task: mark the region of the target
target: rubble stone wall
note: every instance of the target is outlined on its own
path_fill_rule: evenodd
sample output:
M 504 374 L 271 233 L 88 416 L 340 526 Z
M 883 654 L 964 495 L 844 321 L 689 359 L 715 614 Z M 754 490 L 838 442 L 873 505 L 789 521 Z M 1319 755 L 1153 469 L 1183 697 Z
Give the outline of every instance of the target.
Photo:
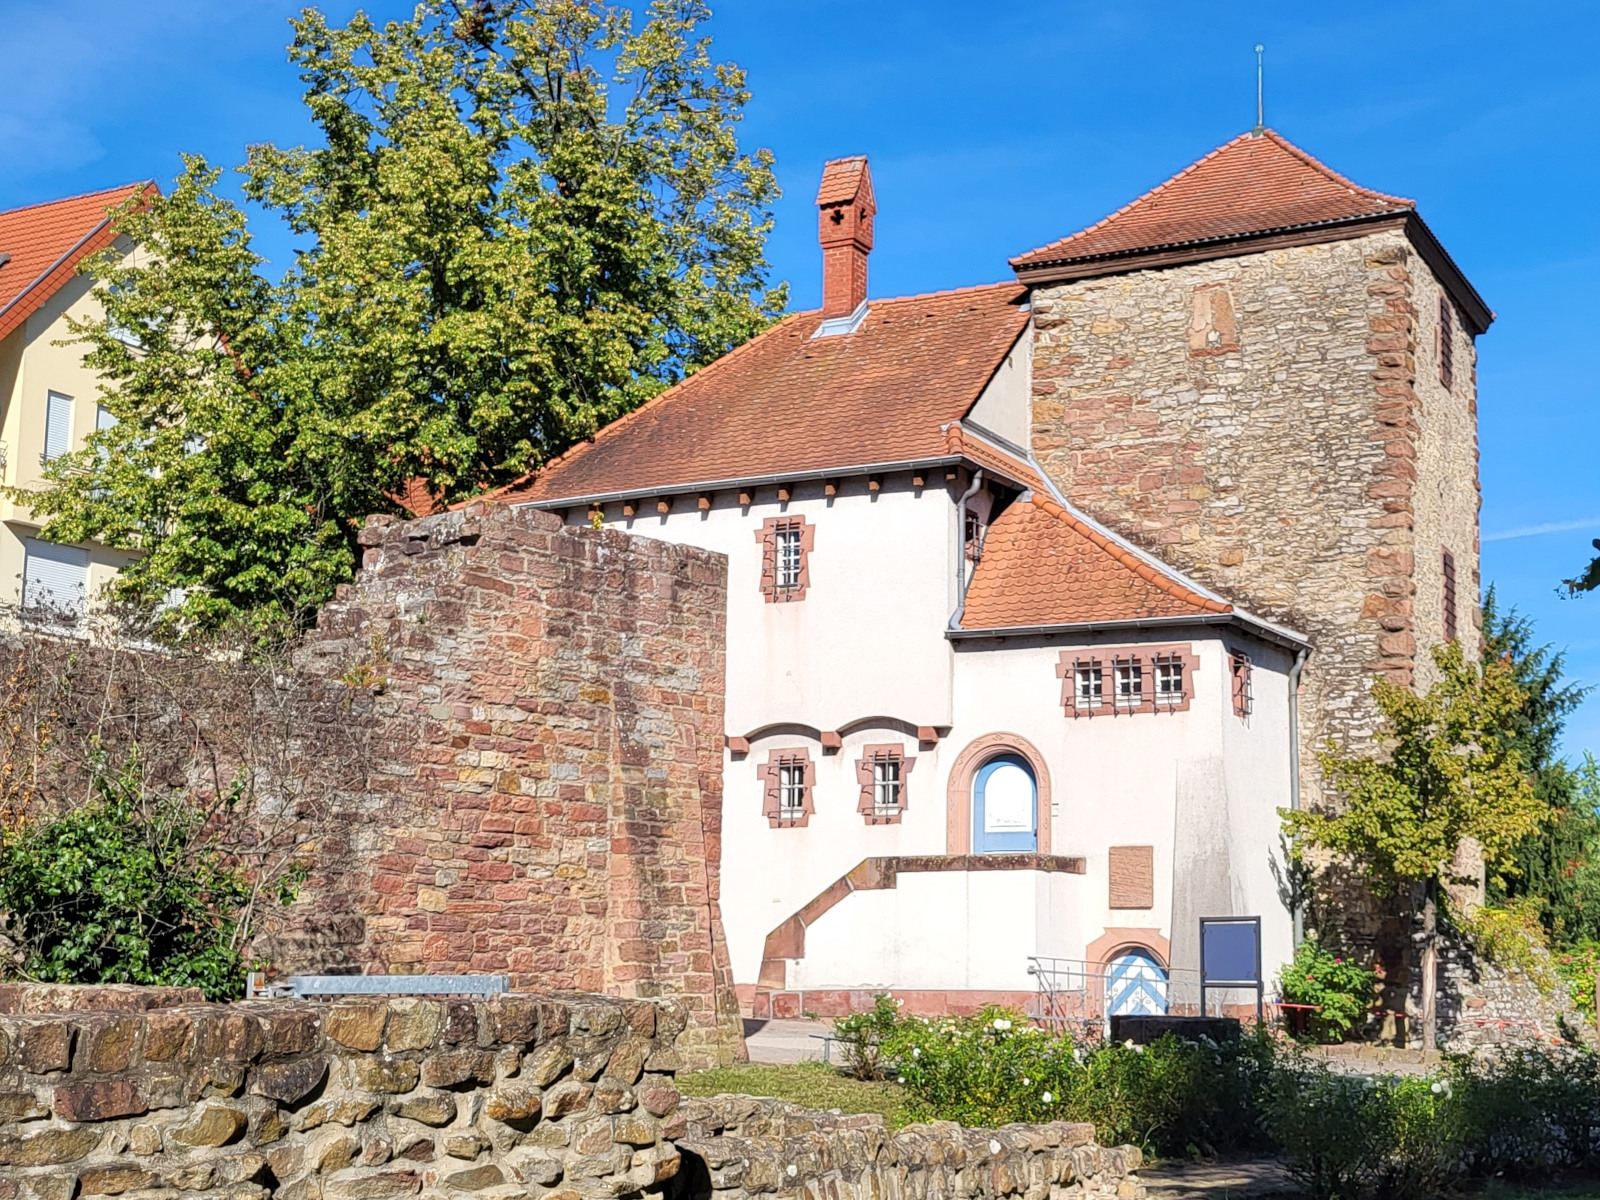
M 745 1095 L 686 1100 L 680 1110 L 688 1132 L 677 1144 L 685 1160 L 674 1190 L 675 1196 L 737 1200 L 764 1195 L 794 1197 L 798 1200 L 893 1200 L 1021 1197 L 1025 1200 L 1066 1200 L 1070 1197 L 1109 1197 L 1138 1200 L 1147 1193 L 1135 1173 L 1143 1161 L 1137 1147 L 1102 1148 L 1094 1144 L 1093 1125 L 1062 1122 L 983 1131 L 943 1121 L 889 1132 L 881 1116 L 822 1113 Z
M 1061 1124 L 983 1131 L 942 1124 L 889 1133 L 879 1117 L 841 1117 L 745 1096 L 685 1101 L 673 1082 L 688 1011 L 677 1001 L 630 1001 L 581 994 L 507 995 L 484 1001 L 373 999 L 146 1005 L 132 989 L 57 989 L 45 1000 L 13 989 L 0 1000 L 0 1200 L 59 1200 L 107 1196 L 136 1200 L 385 1200 L 390 1197 L 621 1200 L 647 1195 L 693 1200 L 772 1193 L 797 1200 L 897 1200 L 923 1196 L 1057 1200 L 1081 1196 L 1142 1197 L 1137 1150 L 1096 1148 L 1090 1126 Z
M 360 535 L 366 554 L 357 578 L 323 609 L 302 660 L 304 669 L 351 693 L 351 719 L 373 722 L 374 761 L 368 777 L 308 857 L 313 870 L 296 904 L 259 949 L 281 972 L 505 973 L 517 989 L 569 988 L 634 998 L 679 997 L 689 1013 L 690 1031 L 682 1050 L 696 1063 L 731 1060 L 743 1049 L 719 906 L 726 562 L 722 555 L 610 531 L 565 528 L 558 517 L 478 502 L 460 510 L 409 522 L 372 517 Z

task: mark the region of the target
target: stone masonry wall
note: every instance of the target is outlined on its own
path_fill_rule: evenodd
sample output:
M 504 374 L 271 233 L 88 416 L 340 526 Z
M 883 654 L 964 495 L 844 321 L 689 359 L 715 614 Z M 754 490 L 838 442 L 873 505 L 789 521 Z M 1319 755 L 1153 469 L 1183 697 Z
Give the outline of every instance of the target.
M 375 762 L 365 785 L 314 851 L 314 871 L 290 917 L 261 947 L 281 972 L 507 973 L 515 988 L 569 988 L 637 998 L 679 997 L 691 1024 L 683 1050 L 696 1063 L 731 1060 L 743 1050 L 719 907 L 726 562 L 720 555 L 609 531 L 565 528 L 554 516 L 480 503 L 412 522 L 372 517 L 360 536 L 366 556 L 356 580 L 322 611 L 302 665 L 353 696 L 352 717 L 374 723 Z
M 1436 379 L 1437 282 L 1400 231 L 1348 240 L 1042 287 L 1034 293 L 1034 449 L 1046 469 L 1073 501 L 1097 518 L 1255 612 L 1308 633 L 1316 647 L 1304 674 L 1301 705 L 1303 801 L 1320 799 L 1316 754 L 1328 738 L 1359 746 L 1376 728 L 1369 681 L 1378 672 L 1401 684 L 1426 681 L 1428 649 L 1440 640 L 1441 547 L 1451 547 L 1457 560 L 1460 633 L 1469 655 L 1477 653 L 1477 457 L 1472 340 L 1457 327 L 1455 388 L 1447 394 Z
M 507 995 L 488 1001 L 350 999 L 333 1002 L 147 1003 L 136 989 L 53 989 L 47 1000 L 24 988 L 0 996 L 0 1200 L 67 1200 L 114 1195 L 130 1200 L 364 1200 L 477 1196 L 490 1200 L 620 1200 L 658 1194 L 670 1200 L 737 1200 L 763 1193 L 794 1200 L 910 1200 L 921 1197 L 1039 1200 L 1143 1196 L 1137 1149 L 1094 1146 L 1091 1126 L 1059 1124 L 973 1131 L 945 1123 L 888 1133 L 880 1117 L 842 1117 L 743 1096 L 684 1101 L 674 1086 L 675 1042 L 688 1022 L 683 1005 L 573 994 Z

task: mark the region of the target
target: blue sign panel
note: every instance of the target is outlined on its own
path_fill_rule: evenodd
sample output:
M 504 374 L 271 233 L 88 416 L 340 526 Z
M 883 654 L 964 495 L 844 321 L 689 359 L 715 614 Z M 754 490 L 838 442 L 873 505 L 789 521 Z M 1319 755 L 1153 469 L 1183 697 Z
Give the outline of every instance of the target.
M 1213 919 L 1201 920 L 1201 957 L 1202 983 L 1206 985 L 1231 985 L 1255 987 L 1260 985 L 1260 918 Z

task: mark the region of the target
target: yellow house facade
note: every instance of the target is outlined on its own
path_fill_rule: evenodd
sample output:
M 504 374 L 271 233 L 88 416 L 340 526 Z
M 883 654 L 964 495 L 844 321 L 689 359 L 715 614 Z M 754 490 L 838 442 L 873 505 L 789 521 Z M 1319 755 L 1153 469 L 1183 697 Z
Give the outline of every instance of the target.
M 77 272 L 83 260 L 118 243 L 109 215 L 133 195 L 154 185 L 136 184 L 0 213 L 0 481 L 8 487 L 35 488 L 43 483 L 44 465 L 52 458 L 82 447 L 87 434 L 113 420 L 101 400 L 100 379 L 84 364 L 85 345 L 73 341 L 69 320 L 88 321 L 103 315 L 92 294 L 93 280 Z M 80 612 L 133 556 L 95 543 L 59 544 L 40 538 L 41 525 L 28 506 L 0 496 L 0 607 Z

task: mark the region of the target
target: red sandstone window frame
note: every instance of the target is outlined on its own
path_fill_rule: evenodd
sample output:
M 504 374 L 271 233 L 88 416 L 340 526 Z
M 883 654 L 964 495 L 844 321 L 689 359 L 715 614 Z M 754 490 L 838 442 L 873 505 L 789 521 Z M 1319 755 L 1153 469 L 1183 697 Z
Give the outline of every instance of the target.
M 1184 712 L 1190 707 L 1195 691 L 1194 677 L 1200 664 L 1191 644 L 1168 644 L 1095 648 L 1094 652 L 1061 651 L 1055 670 L 1062 682 L 1061 704 L 1067 717 Z M 1079 702 L 1079 670 L 1092 670 L 1100 675 L 1099 703 Z M 1180 682 L 1181 694 L 1157 693 L 1157 678 L 1171 678 L 1174 671 Z M 1130 678 L 1137 680 L 1137 689 L 1119 685 L 1119 680 L 1126 684 Z
M 886 825 L 899 823 L 908 805 L 908 778 L 916 762 L 916 756 L 907 756 L 901 744 L 870 744 L 862 747 L 861 757 L 856 760 L 857 777 L 860 788 L 858 810 L 867 825 Z M 897 800 L 891 812 L 878 803 L 876 769 L 882 763 L 894 763 L 897 769 Z
M 1249 657 L 1244 651 L 1234 650 L 1229 652 L 1229 667 L 1232 704 L 1234 715 L 1242 719 L 1248 719 L 1253 711 L 1253 667 Z
M 758 777 L 763 781 L 763 812 L 772 828 L 802 828 L 807 826 L 810 816 L 814 814 L 815 766 L 806 747 L 777 749 L 770 751 L 766 762 L 758 766 Z M 785 807 L 781 793 L 785 768 L 800 770 L 800 804 Z
M 755 537 L 762 548 L 760 587 L 767 603 L 779 603 L 803 600 L 809 585 L 809 556 L 814 544 L 815 526 L 807 522 L 803 516 L 768 517 Z M 795 534 L 798 539 L 798 566 L 792 583 L 780 579 L 780 546 L 784 535 Z

